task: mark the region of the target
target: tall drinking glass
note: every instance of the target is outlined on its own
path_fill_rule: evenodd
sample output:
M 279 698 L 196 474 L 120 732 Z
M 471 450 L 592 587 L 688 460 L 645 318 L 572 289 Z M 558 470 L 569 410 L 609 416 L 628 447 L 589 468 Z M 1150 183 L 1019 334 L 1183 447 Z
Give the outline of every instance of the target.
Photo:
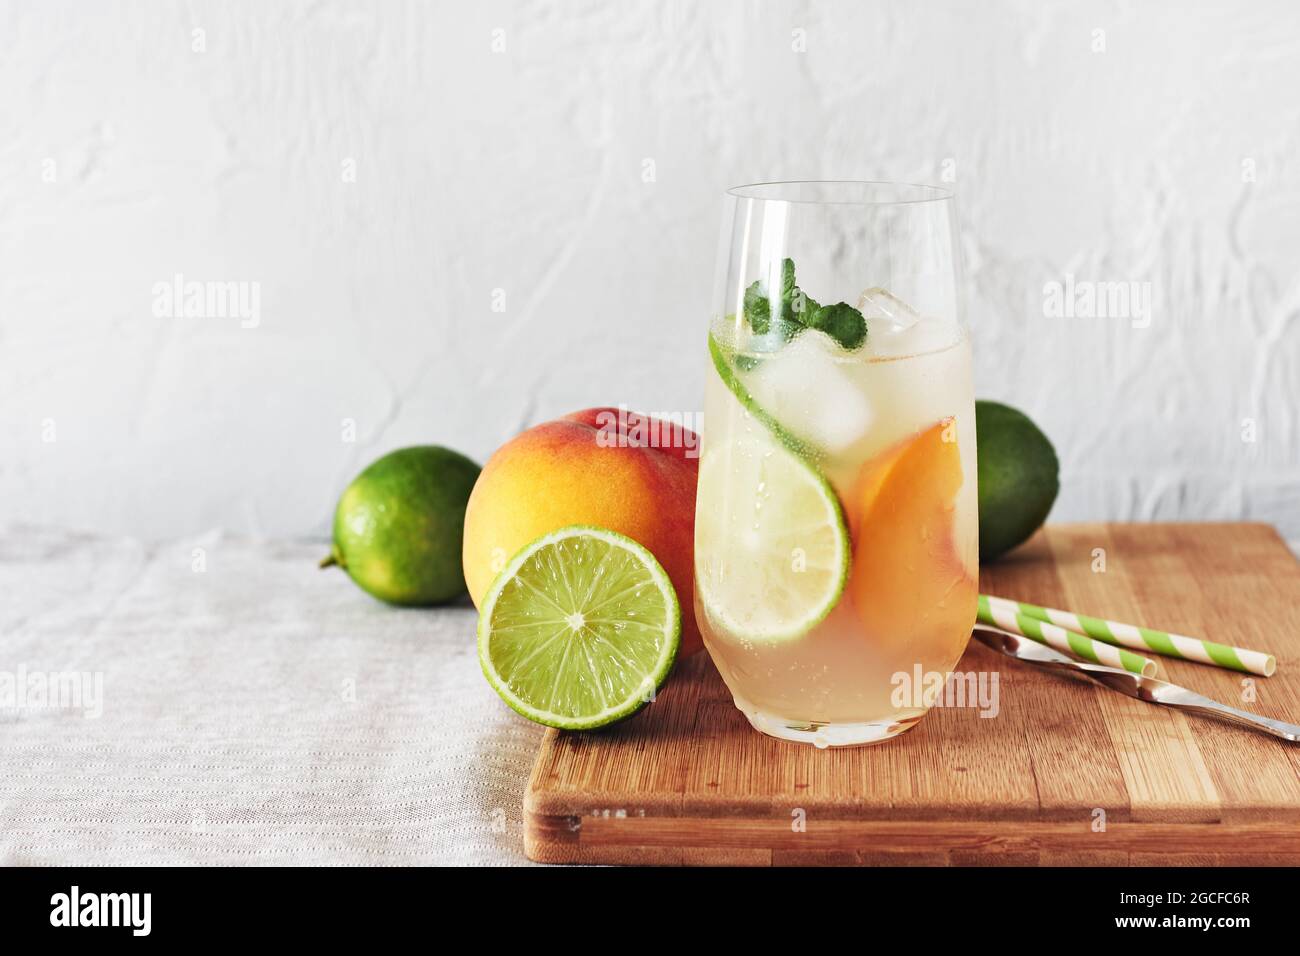
M 931 186 L 859 182 L 794 182 L 739 186 L 726 194 L 709 349 L 695 535 L 696 611 L 709 653 L 749 723 L 765 734 L 824 747 L 881 741 L 913 726 L 929 710 L 968 642 L 976 615 L 978 560 L 975 427 L 970 342 L 961 312 L 959 264 L 952 194 Z

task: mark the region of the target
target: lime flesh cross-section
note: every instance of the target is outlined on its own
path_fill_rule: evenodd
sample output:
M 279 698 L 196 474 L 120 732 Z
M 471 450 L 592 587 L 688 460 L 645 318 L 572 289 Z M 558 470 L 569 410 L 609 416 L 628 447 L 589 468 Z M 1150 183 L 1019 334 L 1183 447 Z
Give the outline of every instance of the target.
M 484 675 L 508 705 L 527 718 L 549 726 L 573 730 L 593 729 L 630 716 L 651 700 L 672 669 L 680 641 L 680 610 L 672 582 L 650 552 L 631 539 L 605 529 L 573 525 L 538 538 L 512 558 L 490 588 L 481 607 L 478 630 L 478 652 Z
M 764 428 L 734 431 L 725 443 L 708 447 L 700 468 L 698 501 L 714 503 L 712 507 L 696 509 L 696 582 L 698 601 L 712 628 L 752 642 L 786 641 L 800 637 L 825 618 L 842 596 L 850 561 L 850 542 L 840 503 L 829 483 L 813 466 Z

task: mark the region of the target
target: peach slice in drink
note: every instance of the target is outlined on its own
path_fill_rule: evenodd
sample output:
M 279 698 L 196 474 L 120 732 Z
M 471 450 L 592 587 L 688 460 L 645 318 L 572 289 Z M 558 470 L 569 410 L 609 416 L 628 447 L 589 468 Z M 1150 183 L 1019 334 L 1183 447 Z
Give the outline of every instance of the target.
M 869 640 L 885 646 L 906 642 L 916 647 L 919 660 L 954 663 L 965 645 L 976 617 L 978 585 L 975 573 L 965 566 L 955 536 L 955 499 L 964 479 L 954 420 L 945 418 L 865 463 L 850 497 L 844 502 L 853 543 L 853 560 L 847 590 Z

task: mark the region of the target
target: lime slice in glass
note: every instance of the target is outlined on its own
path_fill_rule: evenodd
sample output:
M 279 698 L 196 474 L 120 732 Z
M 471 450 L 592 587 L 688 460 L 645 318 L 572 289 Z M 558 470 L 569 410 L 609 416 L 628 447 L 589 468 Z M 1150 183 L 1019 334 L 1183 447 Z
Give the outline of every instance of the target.
M 762 423 L 791 451 L 807 459 L 818 459 L 822 452 L 818 447 L 802 438 L 786 427 L 761 406 L 743 382 L 726 348 L 710 333 L 708 342 L 710 354 L 715 370 L 722 381 L 747 411 Z
M 652 699 L 673 666 L 680 640 L 680 610 L 671 580 L 650 552 L 633 540 L 606 529 L 572 525 L 543 536 L 516 553 L 490 587 L 479 612 L 478 641 L 479 662 L 488 681 L 509 706 L 531 720 L 564 730 L 595 729 L 632 715 Z
M 716 506 L 697 510 L 695 560 L 697 597 L 713 629 L 741 641 L 772 642 L 799 638 L 827 616 L 842 595 L 850 563 L 850 540 L 838 498 L 825 478 L 803 458 L 789 450 L 781 439 L 756 429 L 733 434 L 725 443 L 707 447 L 699 472 L 699 501 L 713 502 Z

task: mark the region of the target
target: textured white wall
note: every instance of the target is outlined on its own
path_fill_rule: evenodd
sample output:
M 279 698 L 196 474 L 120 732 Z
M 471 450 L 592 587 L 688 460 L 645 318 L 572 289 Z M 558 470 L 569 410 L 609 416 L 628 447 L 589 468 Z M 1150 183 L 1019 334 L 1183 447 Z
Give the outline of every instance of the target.
M 270 535 L 323 533 L 337 493 L 356 468 L 391 447 L 434 440 L 480 458 L 521 427 L 586 405 L 623 403 L 649 411 L 699 408 L 721 189 L 733 183 L 782 178 L 954 179 L 962 207 L 980 395 L 1012 401 L 1037 417 L 1062 452 L 1064 487 L 1055 518 L 1263 518 L 1300 537 L 1300 4 L 1282 0 L 1241 3 L 694 3 L 65 3 L 5 0 L 0 18 L 0 519 L 165 537 L 216 526 Z M 1043 283 L 1075 279 L 1152 283 L 1152 322 L 1044 316 Z M 260 323 L 154 315 L 154 283 L 186 279 L 259 282 Z

